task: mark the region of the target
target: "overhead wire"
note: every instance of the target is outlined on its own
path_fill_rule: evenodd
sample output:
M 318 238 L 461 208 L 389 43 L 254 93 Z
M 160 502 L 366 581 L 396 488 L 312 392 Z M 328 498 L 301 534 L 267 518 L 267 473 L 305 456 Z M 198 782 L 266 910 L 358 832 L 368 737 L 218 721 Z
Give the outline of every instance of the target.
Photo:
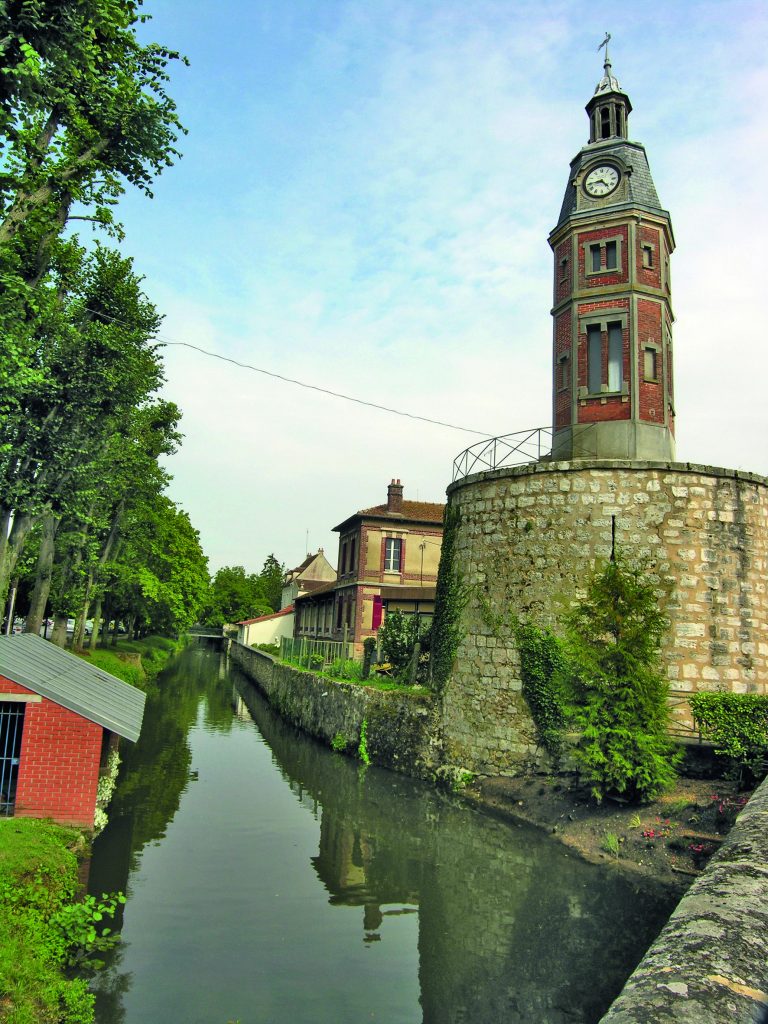
M 160 347 L 185 347 L 209 357 L 300 387 L 343 400 L 395 415 L 466 433 L 475 434 L 482 437 L 492 437 L 492 433 L 462 426 L 394 408 L 299 380 L 252 364 L 243 362 L 188 342 L 171 340 L 158 335 L 154 341 Z M 126 327 L 132 327 L 128 323 L 101 311 L 96 311 L 85 307 L 86 311 Z

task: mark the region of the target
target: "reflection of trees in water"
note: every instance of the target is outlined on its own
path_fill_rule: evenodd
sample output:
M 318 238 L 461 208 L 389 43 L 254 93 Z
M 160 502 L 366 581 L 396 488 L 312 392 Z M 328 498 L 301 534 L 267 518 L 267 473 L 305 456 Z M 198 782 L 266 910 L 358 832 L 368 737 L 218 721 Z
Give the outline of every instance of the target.
M 375 769 L 361 773 L 350 759 L 331 754 L 276 716 L 248 681 L 238 675 L 235 684 L 296 796 L 305 804 L 320 808 L 320 850 L 311 862 L 329 893 L 329 903 L 362 907 L 365 941 L 386 940 L 386 916 L 418 906 L 420 976 L 423 1019 L 428 1024 L 452 1024 L 456 1022 L 587 1022 L 599 1019 L 672 909 L 669 899 L 649 889 L 637 889 L 616 873 L 583 863 L 537 831 L 502 823 L 418 782 Z
M 137 856 L 147 844 L 162 837 L 178 809 L 181 796 L 190 781 L 191 752 L 188 741 L 189 730 L 196 721 L 202 700 L 205 726 L 210 730 L 228 732 L 232 725 L 231 686 L 220 679 L 218 669 L 223 656 L 215 647 L 192 647 L 183 650 L 150 689 L 140 737 L 136 744 L 122 743 L 120 751 L 122 762 L 117 787 L 108 811 L 110 823 L 98 841 L 99 847 L 89 885 L 92 893 L 125 888 L 130 867 L 135 866 Z
M 582 863 L 537 832 L 514 828 L 473 810 L 461 801 L 408 778 L 373 768 L 362 772 L 354 760 L 333 754 L 275 715 L 249 682 L 237 672 L 222 681 L 216 651 L 186 651 L 161 678 L 149 704 L 140 742 L 124 748 L 125 761 L 108 828 L 98 842 L 108 844 L 109 857 L 96 857 L 91 890 L 125 888 L 129 865 L 146 843 L 163 836 L 189 781 L 190 753 L 187 735 L 202 709 L 206 729 L 227 732 L 232 728 L 233 704 L 242 701 L 272 752 L 274 763 L 297 800 L 320 822 L 319 849 L 311 864 L 329 894 L 329 904 L 359 907 L 361 942 L 389 942 L 387 918 L 419 910 L 419 971 L 423 1020 L 428 1024 L 541 1021 L 550 1024 L 596 1021 L 656 931 L 668 907 L 650 894 L 636 891 L 617 875 Z M 110 1008 L 101 1019 L 122 1021 L 121 994 L 129 985 L 117 966 L 103 994 Z M 110 881 L 97 864 L 110 861 Z M 297 950 L 297 971 L 301 969 L 301 950 Z

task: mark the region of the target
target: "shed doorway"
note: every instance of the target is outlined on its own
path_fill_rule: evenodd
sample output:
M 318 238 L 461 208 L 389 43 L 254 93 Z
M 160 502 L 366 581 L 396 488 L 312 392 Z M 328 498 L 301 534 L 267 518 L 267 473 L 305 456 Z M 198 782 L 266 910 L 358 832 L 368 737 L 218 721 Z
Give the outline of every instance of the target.
M 0 701 L 0 816 L 12 816 L 14 811 L 26 702 L 22 702 Z

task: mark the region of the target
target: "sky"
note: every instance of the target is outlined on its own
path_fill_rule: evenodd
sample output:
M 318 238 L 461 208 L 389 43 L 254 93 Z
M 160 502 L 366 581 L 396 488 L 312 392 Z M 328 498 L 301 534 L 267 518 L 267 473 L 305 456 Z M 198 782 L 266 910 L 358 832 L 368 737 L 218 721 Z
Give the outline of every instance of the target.
M 552 257 L 546 238 L 556 223 L 572 159 L 589 138 L 585 105 L 603 73 L 598 45 L 609 30 L 613 70 L 633 103 L 628 136 L 645 145 L 660 201 L 671 214 L 677 246 L 672 262 L 678 459 L 768 474 L 764 292 L 768 217 L 764 183 L 768 158 L 768 6 L 763 2 L 630 3 L 606 7 L 575 2 L 461 0 L 144 0 L 152 19 L 141 35 L 182 51 L 191 63 L 172 67 L 169 88 L 189 133 L 181 142 L 182 158 L 156 181 L 153 199 L 130 193 L 119 204 L 125 242 L 148 295 L 165 316 L 160 340 L 195 345 L 275 374 L 466 429 L 451 429 L 344 401 L 169 343 L 165 349 L 166 395 L 182 408 L 183 445 L 168 463 L 171 497 L 189 513 L 214 571 L 224 564 L 258 572 L 270 552 L 290 568 L 321 545 L 335 566 L 338 541 L 331 529 L 358 509 L 384 502 L 390 479 L 402 479 L 406 499 L 443 502 L 456 455 L 484 435 L 505 434 L 550 423 Z

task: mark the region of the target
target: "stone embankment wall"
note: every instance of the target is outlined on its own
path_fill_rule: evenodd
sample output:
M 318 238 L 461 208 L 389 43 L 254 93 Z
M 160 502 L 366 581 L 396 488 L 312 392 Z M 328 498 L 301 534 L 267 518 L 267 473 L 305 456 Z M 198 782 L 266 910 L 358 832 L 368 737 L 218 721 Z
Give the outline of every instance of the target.
M 768 779 L 753 795 L 718 852 L 683 897 L 664 929 L 641 962 L 600 1024 L 655 1024 L 660 1021 L 699 1024 L 763 1024 L 768 1018 Z
M 230 658 L 258 687 L 281 716 L 306 732 L 330 745 L 335 736 L 341 735 L 348 743 L 348 751 L 357 750 L 363 721 L 367 723 L 367 750 L 372 763 L 419 778 L 433 779 L 440 762 L 440 749 L 438 739 L 438 711 L 433 698 L 377 690 L 356 684 L 332 681 L 319 675 L 299 670 L 276 660 L 268 654 L 234 642 L 230 648 Z
M 584 591 L 584 583 L 597 564 L 610 558 L 614 535 L 617 548 L 630 557 L 647 563 L 660 584 L 672 587 L 667 607 L 672 629 L 662 654 L 670 684 L 676 731 L 690 730 L 691 720 L 686 698 L 691 691 L 722 688 L 740 692 L 768 692 L 768 480 L 751 474 L 679 463 L 583 462 L 543 463 L 473 475 L 448 487 L 449 502 L 461 512 L 457 536 L 457 565 L 473 587 L 462 621 L 465 636 L 443 698 L 447 760 L 483 774 L 514 774 L 537 759 L 533 725 L 521 693 L 518 658 L 510 626 L 510 615 L 540 626 L 551 626 Z

